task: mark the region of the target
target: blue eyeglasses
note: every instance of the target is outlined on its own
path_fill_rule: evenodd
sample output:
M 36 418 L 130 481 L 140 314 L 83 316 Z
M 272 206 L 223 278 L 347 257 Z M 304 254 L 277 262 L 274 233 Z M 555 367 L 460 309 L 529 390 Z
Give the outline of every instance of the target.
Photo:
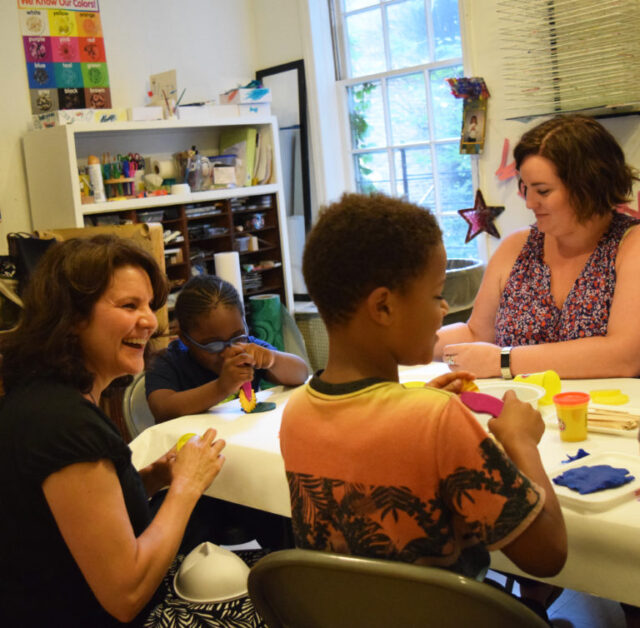
M 248 343 L 249 339 L 248 335 L 241 335 L 225 341 L 215 341 L 205 344 L 201 344 L 192 339 L 187 333 L 183 331 L 182 334 L 188 341 L 198 348 L 208 353 L 215 354 L 222 353 L 226 348 L 239 343 Z

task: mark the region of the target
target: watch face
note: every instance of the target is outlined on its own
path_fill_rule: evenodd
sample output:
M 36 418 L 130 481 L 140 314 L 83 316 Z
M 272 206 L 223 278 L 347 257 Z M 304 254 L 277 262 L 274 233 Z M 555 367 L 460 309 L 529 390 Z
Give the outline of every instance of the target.
M 504 347 L 501 351 L 500 364 L 501 370 L 501 374 L 504 379 L 510 379 L 512 376 L 510 365 L 510 357 L 511 347 Z

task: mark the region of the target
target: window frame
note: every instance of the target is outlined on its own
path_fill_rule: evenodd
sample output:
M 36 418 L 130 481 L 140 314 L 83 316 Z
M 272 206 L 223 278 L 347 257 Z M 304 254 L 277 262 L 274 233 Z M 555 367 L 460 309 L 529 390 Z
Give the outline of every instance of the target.
M 376 6 L 381 7 L 386 66 L 391 67 L 388 26 L 385 7 L 403 2 L 403 0 L 377 0 L 376 4 L 346 12 L 342 10 L 342 0 L 328 0 L 331 31 L 332 37 L 342 139 L 346 158 L 345 162 L 347 180 L 352 189 L 358 189 L 356 162 L 358 154 L 385 153 L 389 172 L 389 188 L 392 195 L 398 195 L 398 175 L 394 161 L 395 152 L 401 149 L 411 149 L 420 148 L 428 150 L 432 164 L 439 164 L 436 154 L 438 146 L 460 144 L 460 135 L 437 139 L 435 135 L 433 100 L 430 77 L 431 71 L 452 66 L 466 67 L 464 16 L 462 2 L 458 0 L 458 9 L 462 56 L 443 59 L 413 66 L 374 73 L 356 77 L 342 78 L 350 64 L 345 25 L 345 17 L 367 11 Z M 416 142 L 391 143 L 391 117 L 387 89 L 388 80 L 421 72 L 424 79 L 428 121 L 428 139 Z M 385 145 L 381 147 L 355 148 L 350 120 L 349 88 L 368 82 L 379 82 L 385 122 Z M 442 180 L 435 167 L 432 171 L 433 179 L 433 204 L 428 206 L 439 221 L 444 216 L 454 216 L 456 211 L 442 211 Z M 431 0 L 424 0 L 430 58 L 435 59 L 434 29 L 430 11 Z M 469 156 L 472 189 L 477 189 L 477 159 Z M 471 255 L 476 258 L 480 255 L 479 238 L 475 239 L 476 250 Z

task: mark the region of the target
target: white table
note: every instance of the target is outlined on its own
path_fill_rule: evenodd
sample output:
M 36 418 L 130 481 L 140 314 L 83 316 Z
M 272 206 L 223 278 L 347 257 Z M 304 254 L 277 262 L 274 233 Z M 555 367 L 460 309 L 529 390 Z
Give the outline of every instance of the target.
M 188 432 L 200 433 L 213 426 L 227 443 L 225 466 L 206 493 L 215 497 L 290 517 L 289 492 L 278 437 L 282 411 L 292 390 L 277 387 L 257 394 L 259 401 L 275 401 L 277 409 L 264 413 L 247 415 L 242 412 L 237 400 L 214 407 L 206 414 L 183 417 L 148 428 L 131 443 L 134 465 L 139 468 L 153 461 L 172 447 L 181 435 Z M 548 581 L 561 586 L 640 606 L 640 502 L 632 499 L 603 512 L 591 513 L 580 512 L 568 507 L 563 508 L 569 539 L 569 554 L 567 562 L 561 573 Z M 541 412 L 549 423 L 539 447 L 545 468 L 550 471 L 557 469 L 568 454 L 574 454 L 580 446 L 592 454 L 615 451 L 638 456 L 640 452 L 635 432 L 623 436 L 591 433 L 586 441 L 574 444 L 561 441 L 553 420 L 553 407 L 542 407 Z M 610 379 L 606 380 L 567 380 L 562 382 L 562 390 L 590 391 L 596 389 L 619 389 L 630 397 L 629 404 L 615 408 L 640 410 L 640 379 Z M 426 381 L 448 370 L 444 364 L 434 363 L 426 366 L 400 369 L 400 381 Z M 492 568 L 512 573 L 522 573 L 500 552 L 493 552 Z

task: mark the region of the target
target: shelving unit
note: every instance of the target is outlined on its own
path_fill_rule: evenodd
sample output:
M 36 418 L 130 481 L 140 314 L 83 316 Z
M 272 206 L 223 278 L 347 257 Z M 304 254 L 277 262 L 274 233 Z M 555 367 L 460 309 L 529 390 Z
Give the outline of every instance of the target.
M 255 294 L 277 293 L 289 310 L 293 312 L 293 298 L 276 118 L 247 116 L 202 123 L 179 121 L 129 122 L 102 124 L 72 124 L 30 132 L 23 138 L 32 218 L 34 229 L 48 229 L 99 224 L 149 221 L 149 215 L 157 212 L 165 231 L 180 231 L 182 240 L 166 244 L 167 276 L 177 286 L 189 278 L 193 264 L 203 264 L 207 272 L 214 273 L 213 257 L 215 253 L 238 249 L 238 236 L 251 235 L 258 237 L 259 247 L 257 251 L 239 251 L 241 268 L 251 264 L 258 268 L 250 273 L 243 269 L 244 299 Z M 146 158 L 165 159 L 194 145 L 204 154 L 217 151 L 221 131 L 227 127 L 254 126 L 260 134 L 269 134 L 273 148 L 271 184 L 221 189 L 177 195 L 169 195 L 85 204 L 81 202 L 78 167 L 85 165 L 89 155 L 138 153 Z M 264 214 L 264 225 L 259 229 L 246 228 L 245 219 L 256 214 Z

